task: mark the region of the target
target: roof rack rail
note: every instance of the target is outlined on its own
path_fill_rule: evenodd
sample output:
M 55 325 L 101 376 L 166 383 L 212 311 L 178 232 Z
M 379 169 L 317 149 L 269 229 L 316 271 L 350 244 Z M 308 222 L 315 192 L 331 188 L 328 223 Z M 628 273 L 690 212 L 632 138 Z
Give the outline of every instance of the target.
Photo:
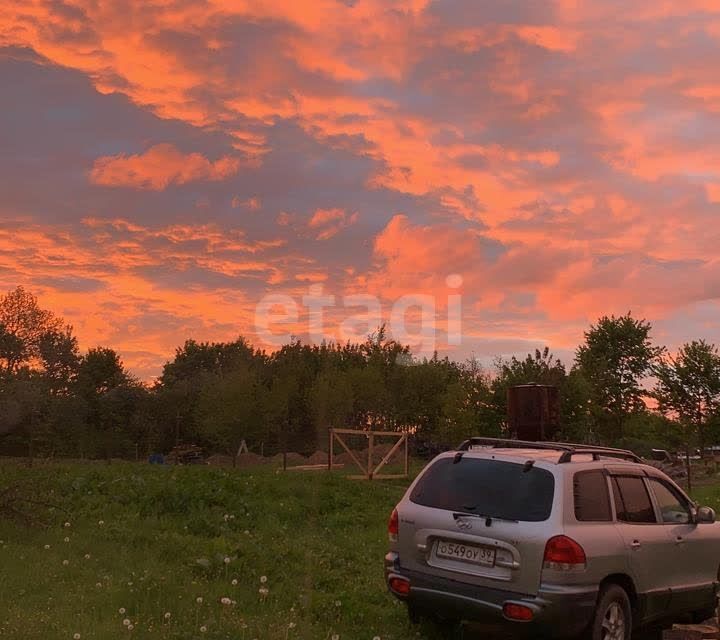
M 458 451 L 467 451 L 473 446 L 477 446 L 493 448 L 528 448 L 557 451 L 562 452 L 557 463 L 570 463 L 574 455 L 592 455 L 594 460 L 598 460 L 601 456 L 621 458 L 638 463 L 643 463 L 642 458 L 628 450 L 607 447 L 569 443 L 561 443 L 544 441 L 540 442 L 508 439 L 481 437 L 473 437 L 466 440 L 458 447 Z

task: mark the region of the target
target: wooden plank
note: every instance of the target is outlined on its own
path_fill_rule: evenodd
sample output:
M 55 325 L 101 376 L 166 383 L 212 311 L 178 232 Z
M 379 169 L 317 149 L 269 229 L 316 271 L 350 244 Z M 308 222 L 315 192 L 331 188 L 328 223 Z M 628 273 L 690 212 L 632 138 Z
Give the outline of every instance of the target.
M 672 629 L 664 631 L 662 636 L 663 640 L 714 640 L 720 638 L 720 634 L 717 627 L 699 624 L 689 625 L 674 624 Z
M 385 466 L 389 460 L 395 453 L 399 448 L 406 438 L 404 434 L 395 444 L 391 449 L 385 456 L 378 465 L 373 472 L 373 477 L 379 472 L 381 468 Z
M 348 447 L 339 435 L 337 430 L 333 430 L 333 436 L 334 436 L 356 464 L 362 473 L 366 471 L 363 465 L 357 458 L 354 454 Z
M 403 474 L 381 474 L 373 476 L 373 479 L 377 480 L 398 479 L 403 479 L 407 478 L 407 475 Z
M 324 464 L 314 464 L 304 465 L 290 466 L 286 469 L 289 471 L 295 470 L 306 471 L 315 470 L 319 470 L 328 469 L 327 465 L 323 463 Z M 342 469 L 345 465 L 341 463 L 337 463 L 333 465 L 333 469 Z
M 405 434 L 402 432 L 372 431 L 360 430 L 354 429 L 333 429 L 334 433 L 338 434 L 349 435 L 363 435 L 367 436 L 372 432 L 375 436 L 386 437 L 401 437 Z

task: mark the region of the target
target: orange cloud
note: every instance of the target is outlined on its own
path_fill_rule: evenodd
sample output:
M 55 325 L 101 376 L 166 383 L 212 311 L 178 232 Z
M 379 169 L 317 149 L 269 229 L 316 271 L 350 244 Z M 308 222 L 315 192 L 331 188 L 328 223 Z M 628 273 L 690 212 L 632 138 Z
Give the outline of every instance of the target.
M 171 144 L 164 143 L 152 146 L 144 154 L 107 156 L 96 159 L 90 174 L 90 180 L 96 184 L 106 186 L 118 186 L 161 191 L 173 184 L 182 184 L 193 181 L 203 180 L 216 181 L 223 180 L 236 173 L 240 167 L 240 161 L 236 158 L 224 157 L 212 162 L 199 153 L 184 154 Z
M 333 237 L 341 230 L 356 223 L 358 218 L 358 213 L 356 212 L 348 216 L 344 210 L 338 209 L 332 209 L 328 210 L 318 209 L 313 215 L 308 223 L 309 228 L 318 230 L 316 236 L 316 240 L 328 240 Z

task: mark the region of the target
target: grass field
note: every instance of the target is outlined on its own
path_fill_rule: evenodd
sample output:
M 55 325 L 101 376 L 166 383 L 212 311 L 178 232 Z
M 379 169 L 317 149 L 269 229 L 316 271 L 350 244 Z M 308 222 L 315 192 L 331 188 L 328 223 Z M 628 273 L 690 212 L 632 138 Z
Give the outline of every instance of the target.
M 402 608 L 386 593 L 382 572 L 387 517 L 404 488 L 404 482 L 356 482 L 328 472 L 277 472 L 273 469 L 230 470 L 202 467 L 167 467 L 127 464 L 36 467 L 4 466 L 0 471 L 0 488 L 20 480 L 33 500 L 53 504 L 57 507 L 28 506 L 51 525 L 45 528 L 0 520 L 0 638 L 66 640 L 80 634 L 81 639 L 134 638 L 332 639 L 415 638 Z
M 30 469 L 14 465 L 0 467 L 0 489 L 20 481 L 28 497 L 54 506 L 30 505 L 26 507 L 47 522 L 47 528 L 0 519 L 0 638 L 51 640 L 128 638 L 284 639 L 397 639 L 431 637 L 431 630 L 410 628 L 404 610 L 385 590 L 382 572 L 387 517 L 407 483 L 353 481 L 325 472 L 277 472 L 273 469 L 231 470 L 203 467 L 164 467 L 128 464 L 46 465 Z M 720 510 L 720 486 L 699 489 L 694 497 Z

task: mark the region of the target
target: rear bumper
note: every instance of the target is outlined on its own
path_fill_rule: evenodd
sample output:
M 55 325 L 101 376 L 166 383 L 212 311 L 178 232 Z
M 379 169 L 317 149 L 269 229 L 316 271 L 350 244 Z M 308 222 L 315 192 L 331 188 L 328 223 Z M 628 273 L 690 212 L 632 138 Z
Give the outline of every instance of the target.
M 520 635 L 524 630 L 532 636 L 540 634 L 555 638 L 578 636 L 591 622 L 596 604 L 598 592 L 597 587 L 542 585 L 536 596 L 529 596 L 493 588 L 481 587 L 445 578 L 399 568 L 392 557 L 386 557 L 386 583 L 395 576 L 410 581 L 410 593 L 406 596 L 401 596 L 390 590 L 397 598 L 431 613 L 444 617 L 473 621 L 498 623 Z M 530 623 L 507 620 L 503 615 L 503 606 L 506 602 L 524 605 L 533 611 L 533 619 Z

